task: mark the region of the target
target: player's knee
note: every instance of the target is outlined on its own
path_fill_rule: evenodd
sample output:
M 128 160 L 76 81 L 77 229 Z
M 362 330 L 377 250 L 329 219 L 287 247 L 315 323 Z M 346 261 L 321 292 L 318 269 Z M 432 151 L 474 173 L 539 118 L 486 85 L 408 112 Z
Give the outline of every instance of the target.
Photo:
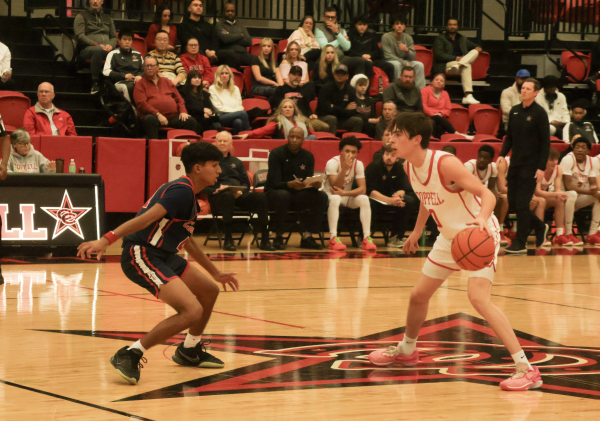
M 578 199 L 577 198 L 578 195 L 576 191 L 571 190 L 566 192 L 567 194 L 567 201 L 571 201 L 574 202 Z
M 360 207 L 370 207 L 369 198 L 365 195 L 360 195 L 356 197 L 357 203 L 358 203 Z
M 470 302 L 474 308 L 478 313 L 483 314 L 485 311 L 485 309 L 489 302 L 489 297 L 486 297 L 478 293 L 476 293 L 472 291 L 468 291 L 468 298 Z
M 414 304 L 423 304 L 428 302 L 430 298 L 430 295 L 425 291 L 414 288 L 411 292 L 410 298 L 410 302 Z
M 333 195 L 329 196 L 329 206 L 334 207 L 339 207 L 341 203 L 341 196 L 337 195 Z
M 203 313 L 203 309 L 200 303 L 196 299 L 195 302 L 186 307 L 184 311 L 181 314 L 185 321 L 185 326 L 190 326 L 197 322 L 201 319 Z

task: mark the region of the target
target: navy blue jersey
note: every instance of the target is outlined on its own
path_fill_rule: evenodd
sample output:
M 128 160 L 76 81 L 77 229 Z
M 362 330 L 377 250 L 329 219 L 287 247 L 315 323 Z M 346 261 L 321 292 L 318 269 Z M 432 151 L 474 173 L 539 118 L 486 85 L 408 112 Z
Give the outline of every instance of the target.
M 156 204 L 160 204 L 167 210 L 167 214 L 160 220 L 139 231 L 124 237 L 123 243 L 130 243 L 145 244 L 169 253 L 176 253 L 181 250 L 186 242 L 193 233 L 195 223 L 199 210 L 195 197 L 192 180 L 185 175 L 176 180 L 163 184 L 136 215 L 142 215 Z

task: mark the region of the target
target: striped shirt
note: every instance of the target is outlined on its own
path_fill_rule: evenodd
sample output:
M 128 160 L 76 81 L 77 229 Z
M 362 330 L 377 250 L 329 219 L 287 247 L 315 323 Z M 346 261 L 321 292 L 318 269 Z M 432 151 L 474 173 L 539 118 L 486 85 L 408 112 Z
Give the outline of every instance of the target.
M 154 57 L 158 60 L 159 71 L 158 75 L 161 77 L 164 77 L 170 80 L 175 79 L 178 75 L 182 74 L 185 78 L 179 83 L 184 85 L 186 78 L 186 72 L 183 66 L 179 57 L 175 54 L 171 52 L 167 51 L 163 54 L 161 54 L 156 50 L 151 50 L 146 56 Z

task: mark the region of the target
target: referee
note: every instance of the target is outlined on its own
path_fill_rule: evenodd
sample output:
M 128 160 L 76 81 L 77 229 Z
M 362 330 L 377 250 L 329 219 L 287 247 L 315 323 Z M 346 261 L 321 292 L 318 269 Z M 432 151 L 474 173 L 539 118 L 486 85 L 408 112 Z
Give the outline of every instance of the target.
M 3 123 L 1 115 L 0 117 L 0 149 L 1 155 L 3 158 L 1 163 L 0 161 L 0 180 L 4 180 L 7 176 L 7 166 L 11 151 L 10 150 L 10 143 L 6 132 Z M 0 217 L 0 261 L 2 257 L 1 252 L 1 240 L 2 224 L 2 220 Z M 1 265 L 0 267 L 0 285 L 4 284 L 4 279 L 1 270 Z
M 549 122 L 547 112 L 534 100 L 540 89 L 540 84 L 536 79 L 528 78 L 523 84 L 521 90 L 522 103 L 511 108 L 509 116 L 507 134 L 500 154 L 503 158 L 513 149 L 507 176 L 508 202 L 516 212 L 517 218 L 517 233 L 515 241 L 504 251 L 512 254 L 526 253 L 527 238 L 532 228 L 536 231 L 536 247 L 541 247 L 546 240 L 548 226 L 529 209 L 530 202 L 534 194 L 537 183 L 543 180 L 546 164 L 549 156 L 550 144 Z

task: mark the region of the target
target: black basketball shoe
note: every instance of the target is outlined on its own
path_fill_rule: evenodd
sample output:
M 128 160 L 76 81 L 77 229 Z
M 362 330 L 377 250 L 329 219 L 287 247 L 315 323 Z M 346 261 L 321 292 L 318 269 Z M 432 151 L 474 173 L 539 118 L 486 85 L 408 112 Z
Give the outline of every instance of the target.
M 224 362 L 205 351 L 205 345 L 210 344 L 210 340 L 207 341 L 198 344 L 193 348 L 184 348 L 184 342 L 179 344 L 173 357 L 173 361 L 182 366 L 204 368 L 224 368 Z
M 140 376 L 140 370 L 143 366 L 140 361 L 140 360 L 147 364 L 147 359 L 143 357 L 143 353 L 138 349 L 134 348 L 128 351 L 129 346 L 125 346 L 117 352 L 114 356 L 110 358 L 110 362 L 116 370 L 118 374 L 131 384 L 135 385 L 139 382 Z

